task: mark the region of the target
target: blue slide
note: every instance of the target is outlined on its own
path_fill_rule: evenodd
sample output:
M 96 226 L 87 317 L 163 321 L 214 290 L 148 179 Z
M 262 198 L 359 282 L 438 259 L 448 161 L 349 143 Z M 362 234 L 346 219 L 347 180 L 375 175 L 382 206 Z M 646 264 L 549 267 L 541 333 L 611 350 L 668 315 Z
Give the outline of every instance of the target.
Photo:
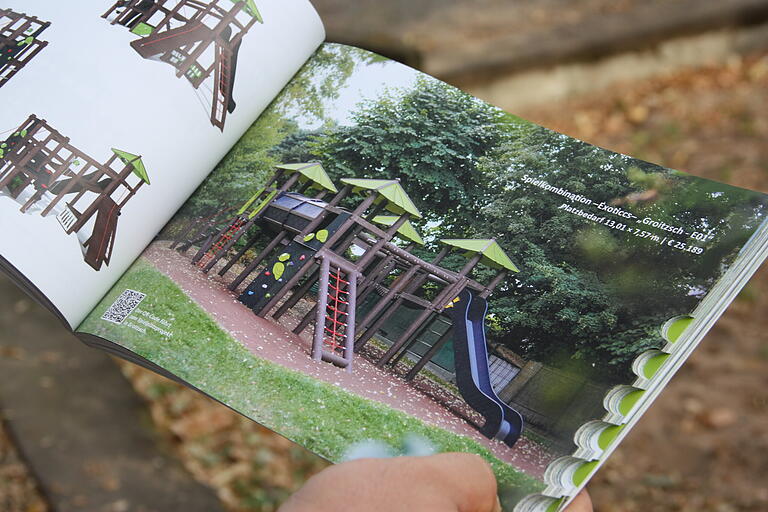
M 485 418 L 485 423 L 479 431 L 488 438 L 502 440 L 511 447 L 515 444 L 523 430 L 523 417 L 499 398 L 491 385 L 484 322 L 488 306 L 486 299 L 473 296 L 472 292 L 466 289 L 461 293 L 451 309 L 453 320 L 456 381 L 460 392 L 465 401 Z

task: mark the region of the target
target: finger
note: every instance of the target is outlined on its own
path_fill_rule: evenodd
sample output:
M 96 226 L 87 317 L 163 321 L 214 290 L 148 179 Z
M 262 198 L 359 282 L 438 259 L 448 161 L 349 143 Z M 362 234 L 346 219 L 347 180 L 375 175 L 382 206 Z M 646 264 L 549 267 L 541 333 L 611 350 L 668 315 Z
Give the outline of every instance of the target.
M 425 471 L 433 472 L 437 477 L 432 481 L 439 482 L 440 487 L 439 491 L 449 498 L 459 512 L 494 512 L 501 509 L 498 503 L 496 478 L 489 464 L 479 456 L 465 453 L 448 453 L 416 459 L 418 465 L 423 465 Z
M 301 490 L 289 499 L 280 510 L 284 512 L 337 512 L 349 510 L 365 510 L 371 512 L 417 511 L 422 512 L 501 512 L 496 493 L 496 480 L 490 466 L 478 456 L 465 454 L 443 454 L 427 457 L 399 457 L 391 459 L 362 459 L 330 467 L 310 479 Z M 338 488 L 338 482 L 346 482 L 344 493 L 335 492 Z
M 574 499 L 568 507 L 563 512 L 593 512 L 593 505 L 590 497 L 586 489 L 583 489 Z

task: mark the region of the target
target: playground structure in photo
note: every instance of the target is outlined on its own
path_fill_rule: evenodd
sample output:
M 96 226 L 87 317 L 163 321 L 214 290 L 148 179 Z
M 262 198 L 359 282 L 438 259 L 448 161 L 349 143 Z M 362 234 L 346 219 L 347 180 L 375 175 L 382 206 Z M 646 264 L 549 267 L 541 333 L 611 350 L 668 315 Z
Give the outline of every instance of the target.
M 0 9 L 0 88 L 4 85 L 20 70 L 43 49 L 49 42 L 38 39 L 41 33 L 50 26 L 50 22 L 41 21 L 37 17 L 15 12 L 10 9 Z
M 86 263 L 96 270 L 110 263 L 116 237 L 118 218 L 123 208 L 144 184 L 149 184 L 148 175 L 140 156 L 113 148 L 109 159 L 102 164 L 70 144 L 70 140 L 53 128 L 44 120 L 31 116 L 0 145 L 0 194 L 6 194 L 21 204 L 20 211 L 24 213 L 38 213 L 44 217 L 55 215 L 66 234 L 78 234 Z
M 319 163 L 279 165 L 269 182 L 239 209 L 229 208 L 189 222 L 170 246 L 183 253 L 197 247 L 192 262 L 208 273 L 220 262 L 224 263 L 217 274 L 224 276 L 239 262 L 239 273 L 229 284 L 229 289 L 238 293 L 238 300 L 260 317 L 279 319 L 311 293 L 318 299 L 303 315 L 292 331 L 298 335 L 314 323 L 311 357 L 352 371 L 355 354 L 365 347 L 385 322 L 403 306 L 419 310 L 418 316 L 375 362 L 380 367 L 397 364 L 435 322 L 453 324 L 410 369 L 405 379 L 412 380 L 451 339 L 453 333 L 457 383 L 463 399 L 486 419 L 480 430 L 486 437 L 500 439 L 512 447 L 522 432 L 523 418 L 499 398 L 491 386 L 484 322 L 488 298 L 509 273 L 519 271 L 495 240 L 442 240 L 442 249 L 430 263 L 412 254 L 414 247 L 425 243 L 410 221 L 423 217 L 397 180 L 344 178 L 338 191 Z M 439 266 L 452 250 L 460 251 L 468 260 L 459 272 Z M 496 275 L 484 285 L 470 276 L 479 264 L 497 270 Z M 271 241 L 254 257 L 249 259 L 250 250 L 265 238 Z M 371 306 L 361 318 L 357 318 L 358 305 L 366 301 Z M 258 224 L 258 232 L 249 229 Z
M 177 77 L 185 77 L 197 92 L 201 87 L 210 91 L 210 123 L 223 131 L 227 114 L 233 112 L 236 107 L 233 95 L 238 56 L 243 37 L 255 23 L 264 23 L 254 0 L 118 0 L 101 16 L 114 24 L 123 25 L 139 38 L 130 43 L 132 47 L 142 58 L 161 61 L 169 64 L 175 68 Z

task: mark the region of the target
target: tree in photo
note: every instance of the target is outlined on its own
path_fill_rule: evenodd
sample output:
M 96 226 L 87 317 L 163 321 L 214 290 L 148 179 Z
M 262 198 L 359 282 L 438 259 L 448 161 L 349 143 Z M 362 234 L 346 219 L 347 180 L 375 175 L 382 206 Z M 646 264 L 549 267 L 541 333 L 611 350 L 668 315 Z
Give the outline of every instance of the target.
M 480 159 L 500 143 L 504 135 L 504 125 L 513 121 L 510 116 L 446 84 L 427 77 L 420 77 L 413 88 L 405 91 L 394 91 L 362 106 L 353 116 L 354 125 L 337 127 L 325 136 L 317 137 L 313 149 L 315 155 L 322 160 L 331 177 L 398 178 L 430 223 L 438 222 L 457 236 L 464 221 L 475 213 L 483 196 L 482 178 L 477 166 Z

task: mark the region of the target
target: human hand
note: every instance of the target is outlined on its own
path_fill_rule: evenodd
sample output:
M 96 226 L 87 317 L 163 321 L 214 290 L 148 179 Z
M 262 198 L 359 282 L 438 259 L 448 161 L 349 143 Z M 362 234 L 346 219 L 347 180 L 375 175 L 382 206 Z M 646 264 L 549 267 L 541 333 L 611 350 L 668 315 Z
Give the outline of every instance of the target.
M 563 512 L 594 512 L 593 506 L 588 492 L 584 489 L 579 493 L 571 503 Z
M 490 466 L 478 456 L 468 454 L 450 453 L 423 457 L 399 457 L 383 459 L 361 459 L 329 467 L 311 479 L 280 508 L 280 512 L 342 512 L 346 511 L 395 512 L 502 512 L 497 495 L 497 484 Z M 585 492 L 576 499 L 566 512 L 592 512 L 592 506 Z

